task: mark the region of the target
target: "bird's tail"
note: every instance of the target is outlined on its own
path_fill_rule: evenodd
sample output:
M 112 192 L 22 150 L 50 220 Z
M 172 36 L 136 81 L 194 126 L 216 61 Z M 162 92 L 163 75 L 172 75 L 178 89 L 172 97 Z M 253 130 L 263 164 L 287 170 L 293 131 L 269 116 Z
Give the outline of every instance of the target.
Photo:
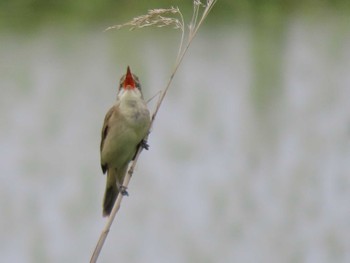
M 103 201 L 103 216 L 109 216 L 111 212 L 119 192 L 118 190 L 117 183 L 117 177 L 115 169 L 108 169 L 107 173 L 107 177 L 106 188 Z

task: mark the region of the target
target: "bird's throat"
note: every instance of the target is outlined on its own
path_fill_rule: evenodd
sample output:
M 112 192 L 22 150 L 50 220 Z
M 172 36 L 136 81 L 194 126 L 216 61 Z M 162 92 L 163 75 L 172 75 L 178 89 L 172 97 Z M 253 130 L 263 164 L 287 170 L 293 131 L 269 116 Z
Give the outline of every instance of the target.
M 142 111 L 145 109 L 146 105 L 144 101 L 141 96 L 140 92 L 137 90 L 125 90 L 118 102 L 120 110 L 120 113 L 127 118 L 136 118 L 134 117 L 138 115 L 138 112 Z

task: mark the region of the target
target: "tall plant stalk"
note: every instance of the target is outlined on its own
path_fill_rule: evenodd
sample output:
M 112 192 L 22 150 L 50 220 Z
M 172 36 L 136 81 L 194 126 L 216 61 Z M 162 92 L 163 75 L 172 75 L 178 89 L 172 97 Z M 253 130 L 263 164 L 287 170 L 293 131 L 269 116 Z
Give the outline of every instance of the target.
M 201 26 L 215 4 L 217 0 L 207 0 L 205 5 L 199 0 L 194 0 L 193 5 L 193 15 L 188 30 L 185 28 L 185 24 L 183 16 L 179 8 L 172 7 L 167 9 L 155 9 L 149 10 L 147 14 L 135 18 L 123 24 L 109 27 L 105 30 L 118 29 L 125 27 L 130 27 L 130 30 L 151 26 L 162 27 L 167 26 L 171 26 L 176 29 L 180 29 L 182 32 L 178 51 L 175 64 L 171 74 L 165 87 L 161 92 L 155 109 L 152 115 L 150 129 L 151 130 L 156 117 L 162 103 L 168 91 L 174 77 L 188 49 Z M 123 195 L 119 193 L 115 202 L 113 208 L 104 228 L 103 229 L 90 261 L 90 263 L 96 263 L 100 253 L 115 217 L 120 207 Z M 139 147 L 135 157 L 128 170 L 123 182 L 123 187 L 127 188 L 137 163 L 139 157 L 143 149 L 142 147 Z M 184 44 L 186 33 L 188 33 L 185 44 Z M 198 22 L 199 15 L 200 17 Z

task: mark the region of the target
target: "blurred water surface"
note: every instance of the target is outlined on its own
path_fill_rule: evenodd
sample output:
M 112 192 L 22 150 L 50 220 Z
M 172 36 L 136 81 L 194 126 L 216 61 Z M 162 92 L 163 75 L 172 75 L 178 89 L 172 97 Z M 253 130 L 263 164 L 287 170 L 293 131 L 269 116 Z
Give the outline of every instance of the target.
M 350 73 L 350 31 L 341 20 L 330 17 L 315 21 L 293 17 L 275 30 L 264 30 L 248 23 L 201 31 L 187 55 L 163 104 L 149 139 L 150 151 L 143 152 L 129 188 L 130 196 L 124 200 L 101 254 L 100 262 L 350 262 L 350 178 Z M 13 33 L 2 33 L 0 51 L 0 123 L 0 231 L 0 262 L 88 262 L 104 223 L 101 207 L 105 178 L 100 171 L 99 158 L 100 131 L 105 113 L 114 102 L 117 85 L 128 64 L 140 78 L 145 95 L 148 99 L 163 87 L 169 75 L 176 52 L 177 33 L 145 33 L 116 32 L 104 34 L 99 31 L 65 33 L 59 30 L 47 29 L 26 36 Z

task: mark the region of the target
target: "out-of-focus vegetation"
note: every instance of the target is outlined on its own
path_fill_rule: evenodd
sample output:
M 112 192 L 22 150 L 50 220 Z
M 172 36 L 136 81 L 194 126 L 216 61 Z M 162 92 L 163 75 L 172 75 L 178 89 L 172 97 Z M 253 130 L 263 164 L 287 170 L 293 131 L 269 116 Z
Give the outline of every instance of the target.
M 91 25 L 115 22 L 124 20 L 136 15 L 143 14 L 147 9 L 174 6 L 178 6 L 186 14 L 190 15 L 192 8 L 192 0 L 183 1 L 183 0 L 160 0 L 139 1 L 121 0 L 117 1 L 107 0 L 96 1 L 92 0 L 62 0 L 58 1 L 48 0 L 0 0 L 0 29 L 33 30 L 43 25 L 58 24 L 65 26 L 91 27 Z M 239 18 L 255 17 L 266 13 L 279 15 L 283 15 L 295 12 L 308 13 L 328 11 L 350 12 L 350 1 L 346 0 L 306 0 L 302 1 L 288 0 L 219 0 L 216 5 L 215 10 L 211 15 L 211 19 L 219 21 L 233 20 Z

